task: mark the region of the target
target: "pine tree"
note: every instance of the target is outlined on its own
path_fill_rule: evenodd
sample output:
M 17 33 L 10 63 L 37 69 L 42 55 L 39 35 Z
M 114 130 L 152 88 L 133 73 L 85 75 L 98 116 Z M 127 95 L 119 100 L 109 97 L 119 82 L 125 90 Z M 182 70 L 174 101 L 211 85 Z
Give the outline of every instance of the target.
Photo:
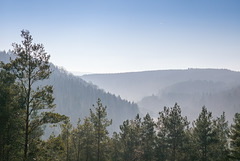
M 72 146 L 71 144 L 73 150 L 72 151 L 72 155 L 74 155 L 74 157 L 72 156 L 73 157 L 75 161 L 80 161 L 82 149 L 83 135 L 83 125 L 81 125 L 81 122 L 80 117 L 77 124 L 77 127 L 72 130 L 71 135 L 71 142 Z
M 111 140 L 111 145 L 110 152 L 111 150 L 110 154 L 111 152 L 111 159 L 109 160 L 114 161 L 121 161 L 121 151 L 122 147 L 121 146 L 120 137 L 118 133 L 114 132 L 112 137 Z
M 151 161 L 154 160 L 154 151 L 156 144 L 156 135 L 155 126 L 156 126 L 153 120 L 150 116 L 149 114 L 145 114 L 147 115 L 143 118 L 142 127 L 142 142 L 143 156 L 143 160 L 147 161 Z
M 108 132 L 107 127 L 111 125 L 112 124 L 112 120 L 108 120 L 107 115 L 106 108 L 108 107 L 102 105 L 101 101 L 98 97 L 97 106 L 93 105 L 95 112 L 93 112 L 90 108 L 90 119 L 93 124 L 95 135 L 97 147 L 97 154 L 96 152 L 97 157 L 97 161 L 102 161 L 106 159 L 106 155 L 107 155 L 104 148 L 107 146 L 105 146 L 107 139 L 108 141 Z
M 93 152 L 96 147 L 97 146 L 93 146 L 95 145 L 95 140 L 94 129 L 93 125 L 89 119 L 90 118 L 85 118 L 84 121 L 83 125 L 82 142 L 82 152 L 81 156 L 82 160 L 87 161 L 91 161 L 96 160 L 96 155 L 95 157 Z
M 194 129 L 192 126 L 191 128 L 189 128 L 185 130 L 186 138 L 183 145 L 183 150 L 185 154 L 184 153 L 184 158 L 186 161 L 190 161 L 197 160 L 195 161 L 199 160 L 199 156 L 196 153 L 197 150 L 198 152 L 198 147 L 196 143 L 196 138 L 195 138 L 193 133 Z
M 138 113 L 134 120 L 127 120 L 123 122 L 123 125 L 120 125 L 120 129 L 121 131 L 119 135 L 122 148 L 122 159 L 125 161 L 131 160 L 138 161 L 136 160 L 141 160 L 144 152 L 143 153 L 142 144 L 142 122 L 139 114 Z
M 234 123 L 231 127 L 230 140 L 231 138 L 230 154 L 230 158 L 234 160 L 240 160 L 240 113 L 236 113 L 234 119 Z
M 206 161 L 214 159 L 210 156 L 212 156 L 212 151 L 211 147 L 216 143 L 216 131 L 214 131 L 213 122 L 212 113 L 207 111 L 207 110 L 204 105 L 199 116 L 195 122 L 194 123 L 194 128 L 193 133 L 197 149 L 195 149 L 196 154 L 198 159 L 202 161 Z
M 44 141 L 41 142 L 41 148 L 37 153 L 37 158 L 36 156 L 35 160 L 42 161 L 65 161 L 65 154 L 66 148 L 64 142 L 60 136 L 58 136 L 56 137 L 53 133 L 49 138 L 48 140 Z
M 227 122 L 225 117 L 225 113 L 223 111 L 223 114 L 215 120 L 214 121 L 214 129 L 216 133 L 215 145 L 212 146 L 214 154 L 214 160 L 219 161 L 225 161 L 229 160 L 228 155 L 229 157 L 228 141 L 229 135 L 229 131 L 228 122 Z
M 61 136 L 61 137 L 65 144 L 66 149 L 65 156 L 65 161 L 69 161 L 70 159 L 68 158 L 70 158 L 69 154 L 70 144 L 70 135 L 72 128 L 72 124 L 71 124 L 69 119 L 68 119 L 64 122 L 65 123 L 61 125 L 61 131 L 62 129 Z
M 164 111 L 163 111 L 159 113 L 158 124 L 157 122 L 159 132 L 158 133 L 158 139 L 157 156 L 159 160 L 172 160 L 170 161 L 184 160 L 184 154 L 182 150 L 185 137 L 185 130 L 189 124 L 186 117 L 182 117 L 181 115 L 181 111 L 180 107 L 176 104 L 171 108 L 164 107 Z
M 122 153 L 121 158 L 125 161 L 131 160 L 132 158 L 132 156 L 134 152 L 135 147 L 134 143 L 133 139 L 134 141 L 134 136 L 132 132 L 132 128 L 131 127 L 130 122 L 131 121 L 127 120 L 126 121 L 125 120 L 121 126 L 120 124 L 120 129 L 121 131 L 119 135 L 120 135 L 120 141 L 122 148 Z
M 40 136 L 43 134 L 41 127 L 43 124 L 56 122 L 62 119 L 58 118 L 54 119 L 53 115 L 54 116 L 59 116 L 51 114 L 55 105 L 53 104 L 54 98 L 52 97 L 53 91 L 52 86 L 41 86 L 37 83 L 50 77 L 51 72 L 50 68 L 49 61 L 50 56 L 46 53 L 42 44 L 32 44 L 32 37 L 28 30 L 22 30 L 21 37 L 23 38 L 22 45 L 18 44 L 13 44 L 14 50 L 14 54 L 16 55 L 16 59 L 10 61 L 10 63 L 3 65 L 3 69 L 7 70 L 16 77 L 16 83 L 20 90 L 21 95 L 24 99 L 23 106 L 24 104 L 24 116 L 25 126 L 24 131 L 25 135 L 24 140 L 24 154 L 23 161 L 32 160 L 34 156 L 29 157 L 29 154 L 33 155 L 35 154 L 30 151 L 37 150 L 33 147 L 38 144 Z
M 131 141 L 133 144 L 134 151 L 133 151 L 131 159 L 135 161 L 139 161 L 142 160 L 142 159 L 144 152 L 142 148 L 143 141 L 142 132 L 142 122 L 141 118 L 139 114 L 137 114 L 135 118 L 135 119 L 130 121 L 131 125 L 130 123 L 131 131 L 130 135 L 131 137 Z

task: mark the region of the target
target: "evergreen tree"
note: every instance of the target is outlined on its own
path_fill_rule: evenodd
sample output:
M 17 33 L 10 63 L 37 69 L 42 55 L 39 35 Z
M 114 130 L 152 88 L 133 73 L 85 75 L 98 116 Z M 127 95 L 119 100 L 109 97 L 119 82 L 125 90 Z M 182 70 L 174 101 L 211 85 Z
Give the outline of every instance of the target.
M 195 150 L 198 160 L 204 161 L 213 160 L 214 160 L 213 155 L 213 149 L 211 148 L 216 142 L 216 131 L 214 130 L 213 123 L 212 113 L 207 111 L 207 110 L 204 106 L 198 118 L 197 119 L 194 123 L 194 128 L 193 133 L 196 145 L 197 150 L 196 148 Z
M 234 119 L 234 123 L 231 127 L 230 140 L 231 138 L 230 154 L 230 158 L 234 160 L 240 160 L 240 113 L 236 113 Z
M 57 115 L 52 115 L 51 112 L 53 111 L 54 105 L 53 103 L 54 99 L 52 96 L 53 91 L 52 86 L 41 86 L 37 83 L 43 80 L 49 78 L 51 73 L 50 66 L 48 61 L 50 56 L 45 52 L 43 45 L 39 44 L 32 44 L 32 37 L 28 31 L 22 29 L 21 35 L 24 40 L 22 41 L 22 45 L 18 44 L 13 44 L 14 50 L 14 54 L 16 55 L 16 59 L 10 61 L 10 63 L 3 65 L 3 69 L 7 70 L 16 77 L 16 83 L 20 89 L 21 95 L 24 99 L 23 106 L 24 104 L 24 116 L 23 114 L 25 124 L 24 133 L 25 133 L 24 142 L 24 154 L 23 161 L 34 160 L 32 155 L 30 159 L 28 154 L 33 154 L 32 150 L 35 150 L 34 146 L 39 143 L 39 138 L 43 133 L 41 127 L 44 124 L 59 121 L 59 118 L 54 119 L 52 116 L 59 116 Z
M 95 141 L 94 128 L 92 123 L 90 122 L 89 118 L 85 118 L 84 121 L 83 126 L 82 143 L 82 152 L 81 156 L 83 156 L 80 158 L 84 158 L 81 160 L 87 161 L 91 161 L 96 160 L 96 158 L 93 152 L 95 148 L 96 150 Z
M 159 132 L 158 133 L 158 145 L 156 155 L 157 153 L 157 158 L 160 160 L 172 160 L 170 161 L 184 160 L 183 144 L 185 141 L 184 139 L 186 138 L 185 134 L 185 130 L 189 124 L 186 117 L 182 117 L 181 114 L 181 110 L 180 108 L 176 103 L 175 106 L 171 108 L 164 107 L 164 111 L 163 111 L 159 113 L 158 124 L 157 122 Z
M 61 137 L 63 141 L 65 144 L 66 149 L 65 154 L 65 161 L 70 161 L 69 151 L 70 147 L 70 135 L 72 128 L 72 124 L 71 124 L 69 119 L 68 119 L 64 122 L 65 123 L 61 125 L 61 131 L 62 129 L 61 136 Z
M 154 152 L 156 144 L 156 135 L 155 126 L 156 126 L 153 120 L 150 116 L 149 114 L 145 114 L 147 115 L 143 118 L 142 127 L 142 142 L 143 156 L 143 160 L 147 161 L 151 161 L 154 160 Z
M 137 161 L 142 160 L 142 159 L 144 152 L 142 148 L 143 141 L 142 134 L 142 122 L 141 118 L 139 114 L 138 113 L 134 120 L 132 120 L 130 121 L 131 125 L 130 124 L 131 130 L 131 139 L 133 146 L 133 150 L 134 150 L 131 158 L 133 161 Z
M 127 120 L 122 123 L 124 124 L 120 126 L 120 131 L 121 129 L 120 136 L 120 140 L 122 148 L 122 159 L 125 161 L 132 160 L 136 161 L 137 160 L 141 160 L 142 158 L 143 152 L 144 154 L 142 147 L 142 122 L 140 117 L 138 113 L 137 116 L 136 115 L 135 120 Z
M 133 131 L 131 127 L 130 122 L 131 121 L 127 120 L 126 121 L 125 120 L 121 126 L 120 124 L 120 129 L 121 131 L 119 135 L 120 135 L 120 142 L 122 146 L 122 153 L 121 158 L 125 161 L 131 160 L 132 158 L 132 156 L 134 152 L 135 147 L 134 143 L 133 139 L 134 141 L 134 136 L 132 132 Z
M 213 144 L 212 148 L 214 149 L 213 152 L 214 152 L 213 157 L 215 161 L 226 161 L 230 159 L 228 159 L 229 151 L 228 146 L 229 130 L 228 123 L 225 118 L 225 114 L 223 111 L 223 114 L 215 120 L 214 121 L 214 129 L 216 133 L 216 141 L 215 145 Z
M 81 121 L 79 118 L 77 125 L 78 126 L 74 129 L 73 130 L 71 133 L 71 138 L 72 150 L 73 148 L 72 153 L 73 156 L 74 154 L 74 157 L 72 156 L 73 157 L 75 161 L 80 161 L 82 149 L 83 133 L 83 125 L 79 124 L 81 123 Z
M 90 119 L 93 125 L 95 134 L 96 141 L 97 147 L 97 154 L 96 152 L 97 157 L 97 161 L 101 161 L 106 160 L 106 151 L 105 146 L 106 148 L 106 143 L 108 140 L 108 132 L 107 127 L 111 125 L 112 124 L 112 120 L 108 120 L 107 115 L 106 108 L 108 107 L 102 105 L 101 101 L 98 97 L 97 106 L 93 105 L 95 112 L 93 112 L 90 108 Z
M 191 127 L 191 128 L 186 129 L 185 131 L 186 137 L 185 141 L 183 145 L 184 157 L 186 161 L 194 161 L 192 160 L 196 161 L 200 159 L 199 158 L 197 154 L 196 156 L 196 151 L 198 151 L 198 147 L 196 143 L 196 137 L 195 139 L 193 132 L 194 130 L 195 129 Z
M 114 161 L 119 161 L 123 160 L 121 158 L 121 148 L 122 150 L 120 139 L 119 133 L 118 135 L 116 132 L 114 132 L 112 137 L 111 140 L 111 147 L 110 145 L 111 153 L 110 151 L 111 155 L 111 159 L 109 160 Z
M 60 136 L 58 136 L 56 137 L 53 133 L 49 138 L 48 140 L 44 141 L 41 142 L 41 149 L 37 152 L 37 156 L 36 156 L 35 160 L 40 161 L 65 161 L 65 154 L 66 148 L 64 142 Z

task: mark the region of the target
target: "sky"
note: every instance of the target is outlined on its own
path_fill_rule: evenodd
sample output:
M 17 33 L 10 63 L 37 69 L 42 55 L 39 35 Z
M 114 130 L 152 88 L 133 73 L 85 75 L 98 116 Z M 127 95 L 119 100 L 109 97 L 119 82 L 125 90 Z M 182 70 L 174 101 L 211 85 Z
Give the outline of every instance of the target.
M 11 43 L 21 43 L 22 39 L 20 35 L 23 28 L 29 30 L 34 39 L 33 42 L 43 44 L 47 53 L 51 56 L 50 61 L 56 65 L 62 67 L 71 72 L 94 73 L 116 73 L 138 71 L 170 69 L 205 68 L 213 68 L 228 69 L 236 71 L 240 71 L 240 0 L 20 0 L 0 0 L 0 51 L 12 49 Z

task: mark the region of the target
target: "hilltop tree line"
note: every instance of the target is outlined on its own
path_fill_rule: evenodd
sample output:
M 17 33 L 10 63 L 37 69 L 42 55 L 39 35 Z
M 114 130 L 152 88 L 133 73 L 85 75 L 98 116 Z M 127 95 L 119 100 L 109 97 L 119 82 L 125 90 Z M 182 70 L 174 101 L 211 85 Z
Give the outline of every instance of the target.
M 108 128 L 114 120 L 108 119 L 106 111 L 107 107 L 103 105 L 99 98 L 96 103 L 90 110 L 89 116 L 79 120 L 77 126 L 73 127 L 70 122 L 68 117 L 54 112 L 55 107 L 52 86 L 38 84 L 38 82 L 49 78 L 51 72 L 48 60 L 49 56 L 45 51 L 43 45 L 32 43 L 32 38 L 28 31 L 23 30 L 21 35 L 23 38 L 22 45 L 18 44 L 14 44 L 14 52 L 17 58 L 6 64 L 1 63 L 0 70 L 0 161 L 50 161 L 54 160 L 59 161 L 189 161 L 195 160 L 198 161 L 215 161 L 240 160 L 240 113 L 235 113 L 234 124 L 229 127 L 228 123 L 225 119 L 225 113 L 216 118 L 212 118 L 212 113 L 204 106 L 197 119 L 190 124 L 186 117 L 182 116 L 180 107 L 177 103 L 172 107 L 164 107 L 163 111 L 159 112 L 158 119 L 154 121 L 148 113 L 142 119 L 139 114 L 132 120 L 125 120 L 120 127 L 120 131 L 109 135 Z M 57 135 L 53 133 L 47 140 L 42 140 L 41 137 L 44 133 L 44 128 L 46 125 L 56 126 L 60 125 L 61 129 L 61 133 Z

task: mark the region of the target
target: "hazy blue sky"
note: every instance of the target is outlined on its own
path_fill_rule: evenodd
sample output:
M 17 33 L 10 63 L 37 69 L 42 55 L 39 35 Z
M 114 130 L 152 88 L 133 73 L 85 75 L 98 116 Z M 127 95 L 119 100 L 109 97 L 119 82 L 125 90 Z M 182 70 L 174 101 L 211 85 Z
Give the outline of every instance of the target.
M 99 73 L 135 71 L 165 69 L 208 68 L 225 68 L 233 70 L 240 71 L 240 0 L 93 0 L 63 0 L 0 0 L 0 50 L 5 50 L 12 49 L 11 44 L 15 42 L 21 43 L 20 31 L 27 28 L 33 36 L 34 42 L 43 44 L 46 50 L 51 56 L 51 62 L 59 66 L 62 66 L 69 71 L 74 71 Z

